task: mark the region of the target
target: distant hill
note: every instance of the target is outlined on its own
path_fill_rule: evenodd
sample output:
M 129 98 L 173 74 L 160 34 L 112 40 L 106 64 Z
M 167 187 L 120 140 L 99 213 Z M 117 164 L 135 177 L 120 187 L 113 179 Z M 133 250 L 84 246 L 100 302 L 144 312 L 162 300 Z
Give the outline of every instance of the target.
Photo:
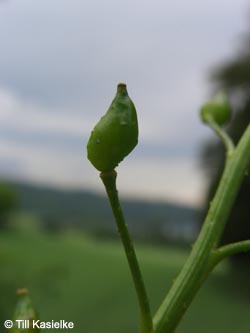
M 21 183 L 16 183 L 15 187 L 19 197 L 19 209 L 23 212 L 28 212 L 39 216 L 44 222 L 44 226 L 49 229 L 80 228 L 96 234 L 104 234 L 112 236 L 116 235 L 112 214 L 106 197 L 89 192 L 77 190 L 64 190 Z M 152 202 L 141 200 L 122 200 L 125 215 L 131 231 L 136 238 L 151 240 L 163 241 L 167 240 L 191 242 L 197 233 L 201 212 L 197 209 L 184 206 L 172 203 Z

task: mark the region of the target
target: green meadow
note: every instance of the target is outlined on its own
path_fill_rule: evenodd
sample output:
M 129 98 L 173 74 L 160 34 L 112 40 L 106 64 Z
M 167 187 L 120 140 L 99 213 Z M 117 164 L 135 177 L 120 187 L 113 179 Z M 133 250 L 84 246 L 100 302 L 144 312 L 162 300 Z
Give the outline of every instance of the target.
M 27 227 L 0 233 L 0 259 L 1 265 L 0 284 L 1 292 L 0 305 L 1 321 L 11 318 L 16 300 L 15 289 L 23 287 L 27 287 L 42 320 L 55 320 L 64 319 L 75 323 L 74 333 L 95 333 L 99 332 L 116 333 L 137 333 L 138 313 L 135 295 L 124 254 L 119 242 L 103 241 L 89 238 L 83 234 L 71 232 L 54 235 L 42 233 L 39 229 Z M 249 333 L 249 322 L 250 304 L 234 288 L 234 283 L 230 276 L 226 262 L 216 270 L 200 291 L 176 333 L 236 333 Z M 139 245 L 136 246 L 149 294 L 153 312 L 160 303 L 187 256 L 187 251 L 168 248 Z

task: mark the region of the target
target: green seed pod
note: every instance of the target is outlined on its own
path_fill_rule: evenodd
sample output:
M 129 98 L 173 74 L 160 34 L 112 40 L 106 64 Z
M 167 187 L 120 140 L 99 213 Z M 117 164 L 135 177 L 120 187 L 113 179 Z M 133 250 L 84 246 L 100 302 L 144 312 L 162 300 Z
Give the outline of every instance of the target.
M 101 118 L 91 133 L 87 146 L 88 158 L 95 168 L 102 172 L 114 170 L 117 166 L 134 148 L 138 142 L 138 126 L 136 110 L 132 101 L 128 95 L 126 85 L 122 83 L 119 83 L 117 89 L 117 93 L 105 115 Z
M 38 320 L 38 316 L 33 306 L 29 296 L 28 294 L 28 290 L 24 288 L 25 289 L 21 289 L 17 290 L 18 300 L 14 314 L 13 320 L 13 324 L 14 324 L 10 331 L 12 333 L 38 333 L 39 329 L 36 327 L 33 328 L 33 319 L 34 321 Z
M 227 97 L 224 93 L 220 93 L 216 95 L 214 99 L 207 102 L 203 105 L 200 112 L 202 121 L 206 123 L 210 122 L 208 120 L 212 118 L 218 125 L 223 125 L 230 120 L 231 114 L 231 107 L 229 101 Z

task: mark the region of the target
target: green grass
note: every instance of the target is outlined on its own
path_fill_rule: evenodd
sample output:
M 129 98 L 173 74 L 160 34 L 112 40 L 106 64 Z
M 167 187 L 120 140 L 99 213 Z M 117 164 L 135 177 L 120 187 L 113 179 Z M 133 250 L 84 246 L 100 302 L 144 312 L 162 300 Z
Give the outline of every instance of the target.
M 45 235 L 34 230 L 30 232 L 25 232 L 21 231 L 9 233 L 1 233 L 0 238 L 0 260 L 1 264 L 0 285 L 1 290 L 0 309 L 0 320 L 11 318 L 15 301 L 15 290 L 19 287 L 27 287 L 30 291 L 34 303 L 39 311 L 41 320 L 64 319 L 76 323 L 73 332 L 100 333 L 137 333 L 138 312 L 135 295 L 124 254 L 119 243 L 105 242 L 99 242 L 78 234 L 70 233 L 59 236 Z M 236 333 L 248 333 L 250 324 L 249 315 L 250 303 L 245 303 L 236 293 L 231 291 L 233 285 L 227 273 L 227 266 L 224 265 L 209 279 L 198 295 L 176 333 Z M 155 310 L 186 258 L 186 252 L 167 249 L 138 246 L 138 253 L 153 309 Z

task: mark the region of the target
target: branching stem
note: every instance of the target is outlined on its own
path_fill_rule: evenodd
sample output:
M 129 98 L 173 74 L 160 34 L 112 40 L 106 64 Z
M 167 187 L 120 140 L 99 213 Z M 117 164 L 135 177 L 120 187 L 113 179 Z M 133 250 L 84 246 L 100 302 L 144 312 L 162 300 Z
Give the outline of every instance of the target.
M 250 154 L 250 124 L 245 131 L 240 141 L 234 150 L 226 139 L 227 144 L 231 151 L 227 156 L 227 159 L 223 174 L 214 198 L 210 205 L 209 211 L 197 240 L 194 245 L 190 255 L 176 280 L 156 314 L 154 318 L 154 328 L 156 333 L 173 333 L 182 317 L 211 268 L 210 262 L 213 251 L 217 246 L 239 189 L 247 168 L 249 168 Z
M 221 261 L 226 258 L 232 255 L 239 253 L 246 252 L 250 251 L 250 240 L 244 240 L 246 241 L 242 241 L 222 246 L 214 250 L 211 257 L 211 266 L 214 267 Z

